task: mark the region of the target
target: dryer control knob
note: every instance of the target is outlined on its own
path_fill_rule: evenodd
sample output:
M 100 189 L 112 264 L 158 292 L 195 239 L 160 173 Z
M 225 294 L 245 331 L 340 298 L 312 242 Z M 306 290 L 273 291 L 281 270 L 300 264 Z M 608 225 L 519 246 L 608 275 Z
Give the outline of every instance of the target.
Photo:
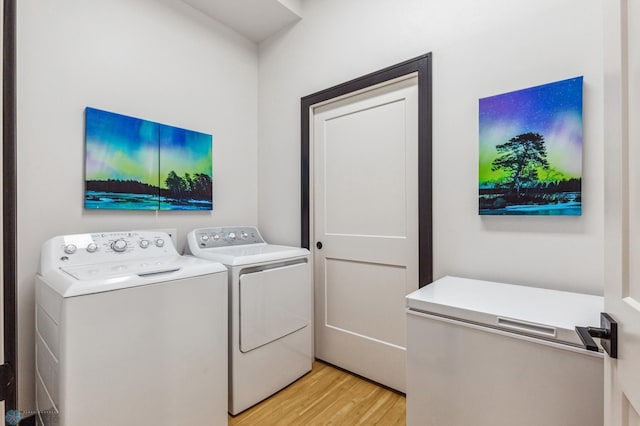
M 127 247 L 127 242 L 123 239 L 118 239 L 111 244 L 111 248 L 116 252 L 120 253 L 126 251 Z
M 74 244 L 66 244 L 64 248 L 64 252 L 67 254 L 72 254 L 76 252 L 77 248 L 78 247 Z
M 165 243 L 165 241 L 163 239 L 159 238 L 155 240 L 155 245 L 158 247 L 163 247 Z
M 86 251 L 90 253 L 93 253 L 97 251 L 98 249 L 98 247 L 96 243 L 89 243 L 86 248 Z

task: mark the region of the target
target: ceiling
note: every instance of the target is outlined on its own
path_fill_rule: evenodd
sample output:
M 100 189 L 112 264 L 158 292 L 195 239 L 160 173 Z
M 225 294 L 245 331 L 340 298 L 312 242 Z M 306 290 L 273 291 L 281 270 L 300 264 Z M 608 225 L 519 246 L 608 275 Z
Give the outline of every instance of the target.
M 254 42 L 258 43 L 285 27 L 301 19 L 301 0 L 181 0 L 196 9 L 228 26 Z

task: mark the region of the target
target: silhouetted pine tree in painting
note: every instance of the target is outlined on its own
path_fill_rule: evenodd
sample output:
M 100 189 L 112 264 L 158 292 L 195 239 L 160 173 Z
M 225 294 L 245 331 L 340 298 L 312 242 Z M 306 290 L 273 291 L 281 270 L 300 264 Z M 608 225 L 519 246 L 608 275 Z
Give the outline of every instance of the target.
M 523 184 L 530 183 L 535 183 L 538 179 L 538 168 L 547 169 L 549 168 L 544 138 L 541 134 L 528 132 L 518 135 L 512 138 L 507 142 L 496 146 L 499 156 L 493 161 L 491 170 L 494 171 L 501 169 L 505 169 L 512 178 L 510 186 L 511 191 L 519 192 Z
M 212 201 L 212 178 L 205 174 L 197 173 L 192 176 L 186 172 L 184 177 L 179 176 L 175 171 L 170 171 L 165 180 L 166 189 L 140 182 L 136 180 L 120 180 L 116 179 L 98 180 L 90 180 L 86 181 L 86 191 L 125 194 L 145 194 L 157 196 L 159 194 L 166 197 L 181 201 L 192 199 Z
M 90 180 L 86 181 L 86 191 L 107 192 L 119 193 L 140 194 L 149 194 L 153 195 L 158 193 L 158 188 L 154 186 L 134 180 L 127 180 L 110 179 L 106 180 Z
M 196 173 L 192 178 L 189 173 L 185 173 L 184 177 L 177 175 L 174 171 L 170 171 L 165 181 L 169 197 L 179 200 L 195 199 L 206 200 L 211 200 L 212 194 L 212 182 L 210 177 L 206 174 Z

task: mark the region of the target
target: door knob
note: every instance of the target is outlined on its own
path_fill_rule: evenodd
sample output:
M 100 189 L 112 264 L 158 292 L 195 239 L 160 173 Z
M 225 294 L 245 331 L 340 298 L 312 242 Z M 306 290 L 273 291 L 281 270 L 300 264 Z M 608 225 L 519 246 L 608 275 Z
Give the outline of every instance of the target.
M 322 249 L 323 245 L 322 242 L 318 241 L 316 244 L 316 248 L 318 249 Z
M 617 322 L 609 315 L 605 313 L 601 313 L 601 327 L 584 327 L 576 326 L 575 329 L 586 349 L 592 351 L 598 351 L 598 347 L 592 337 L 596 337 L 601 339 L 601 344 L 603 348 L 611 358 L 617 358 L 617 345 L 618 341 L 617 337 Z

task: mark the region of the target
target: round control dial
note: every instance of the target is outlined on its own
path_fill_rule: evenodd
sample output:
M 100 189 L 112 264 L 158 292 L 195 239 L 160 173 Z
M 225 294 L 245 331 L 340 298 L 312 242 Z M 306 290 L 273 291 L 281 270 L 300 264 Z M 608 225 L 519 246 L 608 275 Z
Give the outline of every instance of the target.
M 122 252 L 126 251 L 127 247 L 127 242 L 123 239 L 120 239 L 116 240 L 111 244 L 111 248 L 116 252 Z
M 165 243 L 165 241 L 163 239 L 159 238 L 155 240 L 155 245 L 158 247 L 163 247 Z
M 95 243 L 89 243 L 86 248 L 86 251 L 89 253 L 93 253 L 97 251 L 98 249 L 98 245 Z
M 150 244 L 149 240 L 146 240 L 144 239 L 139 242 L 139 246 L 143 249 L 144 249 L 148 248 Z
M 200 237 L 201 241 L 203 242 L 207 242 L 209 239 L 209 235 L 205 234 L 202 234 Z
M 67 254 L 72 254 L 76 252 L 77 248 L 78 247 L 74 244 L 66 244 L 64 248 L 64 252 Z
M 236 234 L 233 232 L 229 232 L 226 237 L 226 239 L 228 242 L 232 242 L 236 240 Z

